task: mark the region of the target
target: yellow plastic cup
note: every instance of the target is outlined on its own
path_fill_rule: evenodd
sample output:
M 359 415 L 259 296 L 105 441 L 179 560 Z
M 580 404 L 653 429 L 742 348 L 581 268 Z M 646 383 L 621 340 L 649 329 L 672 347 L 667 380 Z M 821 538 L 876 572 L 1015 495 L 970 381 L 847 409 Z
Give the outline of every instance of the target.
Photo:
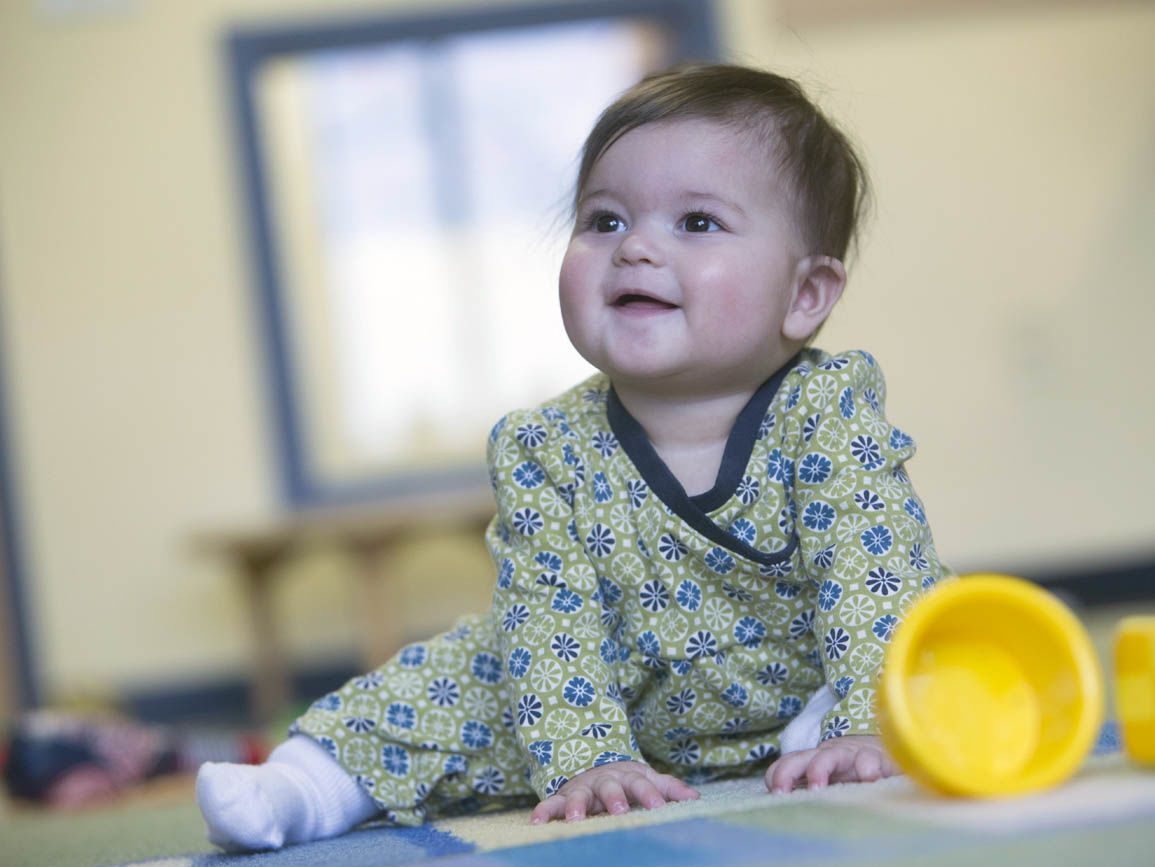
M 1136 763 L 1155 767 L 1155 616 L 1131 616 L 1120 621 L 1116 629 L 1114 655 L 1116 706 L 1124 752 Z
M 1078 770 L 1094 743 L 1103 718 L 1103 687 L 1097 656 L 1087 633 L 1073 613 L 1054 596 L 1031 582 L 1005 575 L 975 574 L 942 584 L 911 607 L 888 648 L 879 682 L 878 706 L 881 738 L 902 769 L 919 782 L 942 795 L 992 797 L 1024 794 L 1058 785 Z

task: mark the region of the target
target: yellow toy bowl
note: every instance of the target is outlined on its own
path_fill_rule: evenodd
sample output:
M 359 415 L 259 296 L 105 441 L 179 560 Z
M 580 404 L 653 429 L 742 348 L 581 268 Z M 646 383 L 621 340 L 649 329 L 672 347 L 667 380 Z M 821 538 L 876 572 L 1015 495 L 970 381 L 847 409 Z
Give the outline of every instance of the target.
M 1084 628 L 1070 610 L 1045 590 L 1020 578 L 988 574 L 964 576 L 938 587 L 911 608 L 887 650 L 879 686 L 880 729 L 884 743 L 905 772 L 931 789 L 950 796 L 993 797 L 1028 793 L 1060 784 L 1078 769 L 1092 747 L 1102 721 L 1103 689 L 1096 653 Z

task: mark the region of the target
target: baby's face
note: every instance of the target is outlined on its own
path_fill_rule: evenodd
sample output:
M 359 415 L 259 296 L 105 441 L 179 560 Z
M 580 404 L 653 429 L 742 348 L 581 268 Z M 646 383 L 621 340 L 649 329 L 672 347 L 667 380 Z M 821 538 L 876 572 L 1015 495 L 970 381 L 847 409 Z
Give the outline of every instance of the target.
M 697 395 L 756 388 L 799 348 L 783 337 L 783 326 L 804 252 L 784 181 L 764 147 L 748 133 L 704 119 L 684 119 L 649 124 L 630 131 L 607 149 L 594 166 L 579 203 L 577 220 L 560 272 L 560 301 L 567 333 L 578 351 L 622 390 Z

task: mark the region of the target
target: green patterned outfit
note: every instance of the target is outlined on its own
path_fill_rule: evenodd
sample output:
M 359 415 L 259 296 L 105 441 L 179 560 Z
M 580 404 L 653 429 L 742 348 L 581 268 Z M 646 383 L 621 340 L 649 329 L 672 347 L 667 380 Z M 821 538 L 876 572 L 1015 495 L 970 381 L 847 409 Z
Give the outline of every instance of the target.
M 540 407 L 507 415 L 492 431 L 487 453 L 499 511 L 486 536 L 498 571 L 491 614 L 464 618 L 448 634 L 403 648 L 390 662 L 316 702 L 293 726 L 321 743 L 361 783 L 392 821 L 411 825 L 449 811 L 548 796 L 580 772 L 607 762 L 637 759 L 692 782 L 763 770 L 778 753 L 780 732 L 824 682 L 839 699 L 822 723 L 823 737 L 874 733 L 874 683 L 886 645 L 907 606 L 944 574 L 924 514 L 903 466 L 915 451 L 914 441 L 884 417 L 885 382 L 873 358 L 862 351 L 833 356 L 808 348 L 764 384 L 742 410 L 730 435 L 714 489 L 687 496 L 601 374 Z

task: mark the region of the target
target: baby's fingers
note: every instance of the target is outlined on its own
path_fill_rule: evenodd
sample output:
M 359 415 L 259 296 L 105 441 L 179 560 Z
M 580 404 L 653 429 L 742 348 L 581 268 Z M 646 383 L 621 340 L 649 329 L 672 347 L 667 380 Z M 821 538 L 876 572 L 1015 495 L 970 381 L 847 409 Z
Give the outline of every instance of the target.
M 600 805 L 605 811 L 613 815 L 619 815 L 629 811 L 629 802 L 626 793 L 621 784 L 615 778 L 608 778 L 599 782 L 595 788 Z
M 590 789 L 583 787 L 577 787 L 566 794 L 564 813 L 566 822 L 579 821 L 587 817 L 594 797 Z
M 837 781 L 850 781 L 854 778 L 846 775 L 853 770 L 855 755 L 853 751 L 834 748 L 814 750 L 804 772 L 807 782 L 808 788 L 816 789 L 824 787 L 831 781 L 832 777 Z
M 881 750 L 840 744 L 818 750 L 805 771 L 809 787 L 820 788 L 830 783 L 867 782 L 877 780 L 893 772 L 893 768 L 888 768 L 889 760 Z
M 538 803 L 532 812 L 530 818 L 531 824 L 544 824 L 556 819 L 562 819 L 565 815 L 565 807 L 566 799 L 564 795 L 555 794 Z
M 883 777 L 883 762 L 884 756 L 882 752 L 877 750 L 861 750 L 855 755 L 851 775 L 838 781 L 845 781 L 870 782 L 875 781 Z
M 800 780 L 806 776 L 807 768 L 816 750 L 807 750 L 785 754 L 769 766 L 765 775 L 765 783 L 768 790 L 773 793 L 786 793 L 792 791 Z
M 563 818 L 567 821 L 577 821 L 595 813 L 606 812 L 617 815 L 627 812 L 632 804 L 649 809 L 660 807 L 668 801 L 692 800 L 698 797 L 698 792 L 677 778 L 656 772 L 646 764 L 634 762 L 622 762 L 596 767 L 586 771 L 567 783 L 560 791 L 538 804 L 531 814 L 531 824 L 539 824 Z
M 854 757 L 853 761 L 844 771 L 836 771 L 831 781 L 838 782 L 872 782 L 897 774 L 897 768 L 889 755 L 885 750 L 873 748 L 859 749 Z
M 678 802 L 690 800 L 696 800 L 699 796 L 699 792 L 688 784 L 674 776 L 661 774 L 657 777 L 656 786 L 666 800 Z
M 655 809 L 670 801 L 679 801 L 692 800 L 699 797 L 698 791 L 674 776 L 659 773 L 648 767 L 643 767 L 636 773 L 632 773 L 625 779 L 623 784 L 630 797 L 630 802 L 646 809 Z
M 548 822 L 554 819 L 564 819 L 568 821 L 576 821 L 586 818 L 594 795 L 588 788 L 581 786 L 554 795 L 539 803 L 531 815 L 531 824 L 540 824 Z

